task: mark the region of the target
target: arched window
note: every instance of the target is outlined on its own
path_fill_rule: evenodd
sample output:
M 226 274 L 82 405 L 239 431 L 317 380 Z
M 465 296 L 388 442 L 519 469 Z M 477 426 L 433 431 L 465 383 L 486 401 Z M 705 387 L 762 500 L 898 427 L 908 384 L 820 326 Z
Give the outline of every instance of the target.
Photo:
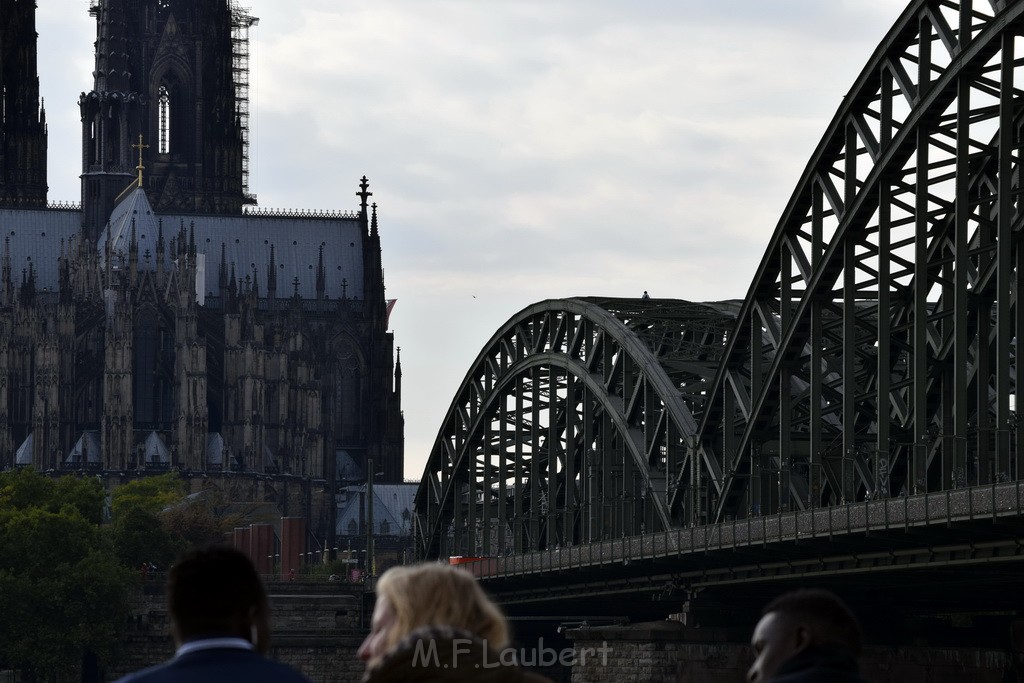
M 171 99 L 170 94 L 166 86 L 160 86 L 158 93 L 159 133 L 159 142 L 158 151 L 161 155 L 170 153 L 171 135 Z

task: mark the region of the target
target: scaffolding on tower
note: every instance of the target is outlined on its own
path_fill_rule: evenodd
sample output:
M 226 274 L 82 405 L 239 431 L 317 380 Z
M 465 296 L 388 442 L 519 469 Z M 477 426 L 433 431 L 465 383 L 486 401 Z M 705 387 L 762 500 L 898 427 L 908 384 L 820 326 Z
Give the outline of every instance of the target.
M 250 29 L 259 23 L 259 19 L 251 15 L 249 9 L 241 6 L 236 0 L 231 0 L 233 59 L 232 63 L 235 92 L 235 100 L 236 116 L 239 122 L 242 139 L 242 190 L 245 203 L 256 204 L 256 195 L 249 192 L 249 177 L 250 113 L 249 100 L 250 50 Z

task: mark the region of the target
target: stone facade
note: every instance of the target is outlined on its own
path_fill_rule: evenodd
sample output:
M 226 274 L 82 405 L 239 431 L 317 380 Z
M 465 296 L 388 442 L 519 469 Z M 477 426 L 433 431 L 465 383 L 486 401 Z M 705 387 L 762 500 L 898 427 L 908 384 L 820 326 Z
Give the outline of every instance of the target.
M 364 636 L 361 626 L 364 595 L 359 591 L 341 591 L 336 584 L 276 583 L 269 585 L 272 635 L 270 657 L 294 666 L 316 683 L 358 683 L 365 667 L 355 654 Z M 173 655 L 174 645 L 169 633 L 169 623 L 163 587 L 158 577 L 147 581 L 133 594 L 131 606 L 132 617 L 129 631 L 123 641 L 124 655 L 116 668 L 106 671 L 104 680 L 113 681 L 127 673 L 158 664 Z
M 577 629 L 567 632 L 577 653 L 582 653 L 585 648 L 597 654 L 572 667 L 571 683 L 616 683 L 639 680 L 655 683 L 731 683 L 742 680 L 753 659 L 749 645 L 727 641 L 724 630 L 688 628 L 676 622 L 665 621 L 631 626 Z M 876 683 L 939 683 L 969 681 L 973 683 L 1000 683 L 1007 680 L 1021 680 L 1021 663 L 1014 654 L 1006 651 L 961 648 L 913 647 L 893 648 L 869 647 L 862 659 L 862 672 L 866 679 Z M 602 657 L 598 648 L 606 648 L 607 655 Z

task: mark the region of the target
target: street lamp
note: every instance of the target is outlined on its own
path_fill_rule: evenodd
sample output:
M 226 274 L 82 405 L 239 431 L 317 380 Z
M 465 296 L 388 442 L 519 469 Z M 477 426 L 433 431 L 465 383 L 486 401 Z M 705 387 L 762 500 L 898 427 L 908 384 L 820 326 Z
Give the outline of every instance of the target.
M 366 469 L 367 522 L 366 529 L 366 569 L 368 574 L 372 576 L 375 575 L 375 568 L 374 563 L 375 559 L 374 538 L 374 494 L 373 490 L 375 477 L 383 475 L 383 472 L 374 472 L 374 462 L 372 458 L 368 458 Z

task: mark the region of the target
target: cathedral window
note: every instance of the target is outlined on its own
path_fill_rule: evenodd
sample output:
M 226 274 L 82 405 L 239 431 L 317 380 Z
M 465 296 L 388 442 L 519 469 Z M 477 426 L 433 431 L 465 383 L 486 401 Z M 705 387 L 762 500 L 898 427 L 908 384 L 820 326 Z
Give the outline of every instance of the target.
M 166 86 L 160 86 L 158 93 L 159 133 L 159 140 L 158 153 L 167 155 L 170 151 L 171 133 L 170 129 L 171 113 L 171 99 L 170 94 Z

